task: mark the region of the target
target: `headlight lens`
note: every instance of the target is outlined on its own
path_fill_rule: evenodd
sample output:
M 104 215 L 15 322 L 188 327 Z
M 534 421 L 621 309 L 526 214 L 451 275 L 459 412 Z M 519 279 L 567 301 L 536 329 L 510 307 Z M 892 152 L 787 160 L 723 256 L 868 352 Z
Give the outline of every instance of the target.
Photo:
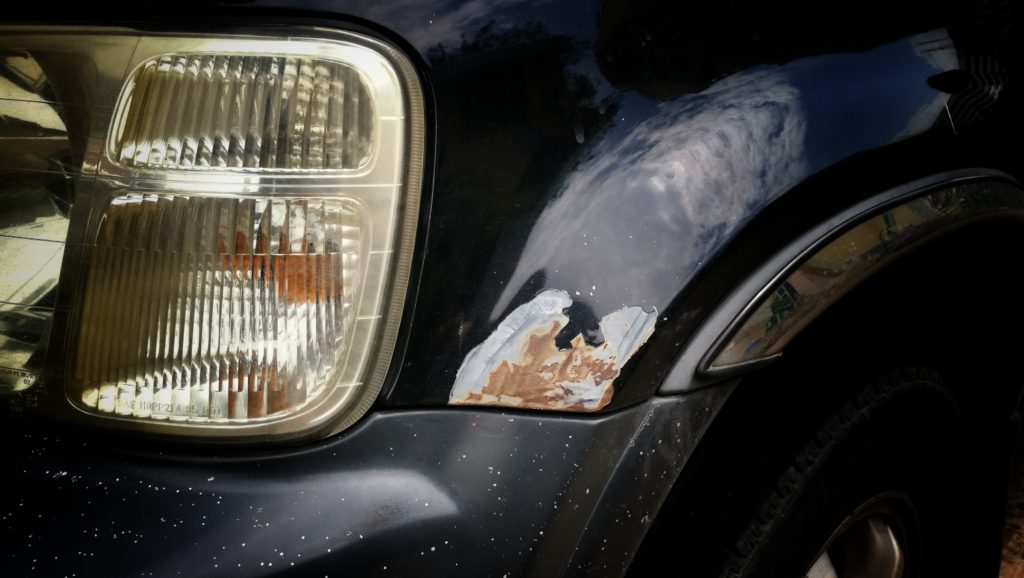
M 124 166 L 152 168 L 215 170 L 219 168 L 284 169 L 315 171 L 339 171 L 359 169 L 368 165 L 378 119 L 374 113 L 374 98 L 395 98 L 395 94 L 381 94 L 369 88 L 356 68 L 343 62 L 321 58 L 285 56 L 249 56 L 195 53 L 189 54 L 167 54 L 150 59 L 138 67 L 126 86 L 109 141 L 111 159 Z
M 137 430 L 207 439 L 283 438 L 339 431 L 359 418 L 379 392 L 393 349 L 406 288 L 414 238 L 422 162 L 422 99 L 410 64 L 392 48 L 363 36 L 312 31 L 304 38 L 218 37 L 147 35 L 118 30 L 6 30 L 0 38 L 0 55 L 6 55 L 0 89 L 7 158 L 0 162 L 16 218 L 0 225 L 0 302 L 0 386 L 10 407 Z

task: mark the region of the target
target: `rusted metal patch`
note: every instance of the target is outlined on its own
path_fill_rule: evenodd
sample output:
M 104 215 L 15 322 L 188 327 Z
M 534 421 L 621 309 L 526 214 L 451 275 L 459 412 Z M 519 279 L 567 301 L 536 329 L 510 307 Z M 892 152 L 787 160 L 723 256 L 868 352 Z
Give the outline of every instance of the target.
M 605 340 L 598 344 L 586 343 L 582 334 L 577 334 L 566 349 L 558 349 L 556 337 L 570 321 L 564 311 L 574 303 L 566 291 L 548 290 L 511 312 L 490 336 L 468 353 L 458 372 L 449 399 L 449 404 L 505 406 L 546 410 L 597 411 L 609 403 L 614 392 L 613 383 L 626 363 L 653 333 L 657 312 L 645 312 L 641 307 L 625 307 L 603 317 L 598 324 Z

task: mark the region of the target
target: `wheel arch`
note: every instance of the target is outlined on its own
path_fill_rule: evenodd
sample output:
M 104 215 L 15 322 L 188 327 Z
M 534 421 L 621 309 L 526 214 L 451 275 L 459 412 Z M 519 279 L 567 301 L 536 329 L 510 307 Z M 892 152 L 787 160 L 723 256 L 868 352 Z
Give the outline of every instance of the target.
M 974 291 L 993 293 L 1013 277 L 1014 259 L 1024 252 L 1013 247 L 1024 247 L 1024 190 L 1011 176 L 989 169 L 965 169 L 926 177 L 890 189 L 822 218 L 758 265 L 721 300 L 693 332 L 660 389 L 660 394 L 675 394 L 698 389 L 766 366 L 789 354 L 790 344 L 811 328 L 827 323 L 828 313 L 837 309 L 858 309 L 858 316 L 903 306 L 902 301 L 949 290 L 965 291 L 954 282 L 962 268 L 987 263 L 990 271 L 975 271 L 970 278 L 1003 275 L 1004 281 L 976 284 Z M 882 285 L 885 290 L 870 303 L 863 303 L 867 291 L 857 291 L 861 285 Z M 1004 294 L 999 303 L 980 295 L 975 304 L 1014 306 L 1020 301 Z M 909 264 L 920 263 L 912 279 L 901 279 L 898 273 Z M 950 311 L 936 305 L 934 321 L 948 320 Z
M 682 356 L 666 385 L 680 384 L 680 368 L 694 372 L 683 391 L 708 385 L 720 379 L 735 379 L 744 370 L 735 394 L 728 400 L 675 485 L 636 558 L 642 568 L 662 551 L 658 546 L 675 520 L 686 517 L 679 510 L 680 496 L 697 488 L 707 468 L 713 468 L 726 441 L 750 435 L 747 418 L 752 412 L 793 411 L 812 394 L 805 380 L 792 380 L 793 375 L 828 375 L 841 366 L 851 378 L 870 378 L 872 374 L 903 364 L 932 366 L 948 378 L 964 418 L 971 476 L 969 489 L 978 499 L 968 527 L 974 534 L 964 545 L 986 571 L 997 567 L 1008 468 L 1013 445 L 1014 418 L 1021 396 L 1024 371 L 1014 361 L 1024 348 L 1024 333 L 1016 330 L 1024 324 L 1024 262 L 1019 258 L 1024 246 L 1024 217 L 1018 209 L 994 209 L 982 217 L 949 218 L 933 235 L 898 252 L 895 257 L 844 291 L 824 308 L 814 310 L 786 346 L 784 354 L 769 365 L 749 364 L 724 373 L 699 374 L 699 363 L 708 356 Z M 974 175 L 942 175 L 925 184 L 914 182 L 853 220 L 835 219 L 826 224 L 834 231 L 812 245 L 818 250 L 841 236 L 836 231 L 848 230 L 910 200 L 963 183 L 999 183 L 1021 198 L 1024 192 L 1012 179 L 994 172 L 974 171 Z M 705 344 L 721 345 L 722 339 L 705 339 Z M 794 269 L 783 267 L 773 280 Z M 791 264 L 808 257 L 806 249 Z M 764 296 L 769 282 L 756 295 Z

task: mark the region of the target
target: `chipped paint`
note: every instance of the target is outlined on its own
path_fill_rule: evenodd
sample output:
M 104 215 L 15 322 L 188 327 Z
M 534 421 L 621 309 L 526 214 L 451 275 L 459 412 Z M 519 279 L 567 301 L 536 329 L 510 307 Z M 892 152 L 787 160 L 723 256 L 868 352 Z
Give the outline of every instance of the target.
M 599 344 L 588 344 L 581 333 L 572 338 L 568 348 L 559 349 L 554 340 L 570 321 L 564 312 L 574 303 L 568 293 L 560 290 L 546 290 L 511 312 L 488 338 L 468 353 L 458 372 L 449 399 L 451 405 L 491 405 L 553 410 L 597 411 L 609 403 L 614 392 L 613 383 L 626 363 L 653 333 L 657 312 L 646 312 L 640 307 L 625 307 L 603 317 L 598 324 L 605 340 Z

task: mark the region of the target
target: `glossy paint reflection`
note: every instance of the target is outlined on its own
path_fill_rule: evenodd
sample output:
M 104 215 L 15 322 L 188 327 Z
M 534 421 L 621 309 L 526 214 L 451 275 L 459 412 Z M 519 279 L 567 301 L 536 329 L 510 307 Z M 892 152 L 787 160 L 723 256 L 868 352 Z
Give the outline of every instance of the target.
M 598 315 L 627 303 L 665 308 L 688 277 L 719 250 L 753 214 L 812 173 L 864 149 L 922 133 L 944 113 L 945 95 L 927 86 L 927 78 L 956 64 L 956 57 L 947 36 L 940 31 L 901 41 L 866 53 L 815 57 L 780 67 L 763 67 L 731 76 L 701 92 L 658 105 L 652 115 L 619 137 L 601 140 L 565 182 L 533 227 L 516 271 L 491 313 L 493 319 L 518 297 L 529 279 L 542 273 L 548 286 L 577 291 Z
M 437 158 L 427 259 L 420 288 L 418 308 L 405 369 L 388 397 L 392 403 L 443 403 L 459 365 L 515 309 L 546 290 L 566 291 L 575 303 L 566 330 L 581 333 L 590 345 L 600 343 L 599 319 L 627 305 L 665 312 L 692 280 L 763 208 L 816 174 L 858 154 L 919 137 L 952 134 L 949 93 L 929 85 L 929 79 L 964 65 L 946 29 L 925 25 L 943 21 L 938 11 L 923 18 L 909 7 L 893 21 L 872 31 L 807 31 L 798 43 L 785 33 L 768 31 L 764 46 L 755 51 L 749 39 L 700 48 L 715 53 L 714 70 L 702 68 L 680 50 L 691 46 L 677 35 L 660 36 L 641 13 L 665 9 L 625 7 L 619 22 L 609 16 L 617 3 L 480 2 L 440 2 L 396 16 L 365 9 L 413 40 L 432 73 L 438 120 Z M 632 44 L 612 39 L 618 34 L 634 35 L 644 54 L 624 59 L 609 49 Z M 670 8 L 664 14 L 697 29 L 699 24 Z M 722 20 L 708 19 L 706 37 L 724 25 Z M 442 24 L 437 35 L 426 34 L 434 24 Z

